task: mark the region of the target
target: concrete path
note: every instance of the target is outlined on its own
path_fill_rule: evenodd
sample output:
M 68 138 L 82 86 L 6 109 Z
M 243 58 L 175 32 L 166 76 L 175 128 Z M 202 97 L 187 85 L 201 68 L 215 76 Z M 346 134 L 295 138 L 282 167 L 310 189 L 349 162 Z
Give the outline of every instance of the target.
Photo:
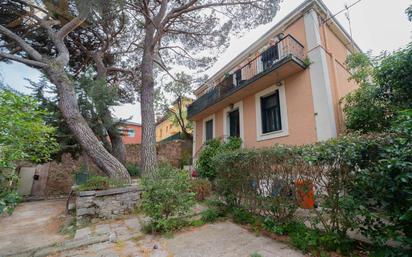
M 258 236 L 237 225 L 230 222 L 222 222 L 218 223 L 205 225 L 201 227 L 178 233 L 171 238 L 147 235 L 139 233 L 132 237 L 132 234 L 123 233 L 123 237 L 117 237 L 115 242 L 108 241 L 96 244 L 90 245 L 84 248 L 61 252 L 59 256 L 64 257 L 90 257 L 94 256 L 105 257 L 207 257 L 248 257 L 254 253 L 258 253 L 262 256 L 267 257 L 303 257 L 304 255 L 284 244 L 262 236 Z M 131 218 L 130 223 L 136 224 Z
M 185 257 L 202 257 L 206 256 L 227 257 L 248 257 L 254 253 L 258 253 L 263 256 L 268 257 L 286 256 L 291 257 L 300 257 L 304 255 L 284 244 L 263 236 L 258 236 L 239 226 L 230 222 L 223 222 L 221 223 L 209 224 L 195 230 L 178 234 L 171 239 L 163 239 L 162 242 L 165 246 L 174 256 Z
M 65 201 L 43 201 L 25 203 L 18 206 L 12 216 L 0 218 L 0 257 L 6 256 L 43 257 L 47 256 L 60 257 L 177 257 L 250 257 L 254 252 L 266 257 L 286 256 L 291 257 L 303 257 L 301 253 L 284 244 L 262 236 L 257 236 L 238 225 L 228 222 L 221 222 L 202 226 L 175 233 L 172 238 L 142 234 L 142 225 L 148 218 L 141 216 L 126 216 L 119 220 L 103 221 L 77 230 L 73 240 L 57 233 L 64 219 Z
M 0 217 L 0 256 L 3 256 L 26 250 L 44 246 L 63 241 L 67 238 L 66 237 L 58 233 L 60 226 L 64 221 L 65 204 L 65 200 L 51 200 L 47 201 L 26 202 L 19 205 L 17 207 L 11 216 Z

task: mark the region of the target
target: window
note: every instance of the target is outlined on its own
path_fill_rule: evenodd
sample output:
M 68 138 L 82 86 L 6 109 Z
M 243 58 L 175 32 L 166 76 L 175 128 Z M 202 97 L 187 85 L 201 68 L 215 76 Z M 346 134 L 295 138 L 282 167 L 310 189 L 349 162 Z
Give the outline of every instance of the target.
M 206 143 L 205 142 L 214 138 L 216 134 L 215 131 L 215 115 L 213 114 L 203 119 L 202 124 L 203 127 L 202 132 L 203 136 L 202 137 L 202 143 Z
M 262 53 L 262 58 L 261 58 L 263 66 L 263 70 L 265 70 L 269 69 L 272 65 L 272 64 L 276 62 L 279 58 L 278 44 L 277 44 L 273 46 L 272 46 L 268 49 Z
M 213 139 L 213 119 L 206 121 L 205 126 L 205 141 L 207 141 Z
M 237 109 L 233 111 L 232 110 L 229 114 L 228 112 L 229 124 L 229 136 L 232 137 L 240 137 L 240 127 L 239 110 Z
M 263 134 L 282 130 L 281 114 L 280 109 L 279 90 L 276 90 L 274 93 L 268 96 L 261 97 L 261 112 L 262 132 Z
M 135 137 L 135 130 L 133 129 L 128 129 L 127 132 L 127 136 L 130 137 Z
M 285 86 L 283 82 L 276 84 L 261 91 L 255 94 L 256 127 L 256 140 L 259 141 L 271 139 L 279 137 L 288 136 L 287 106 L 286 101 Z
M 241 69 L 240 69 L 236 71 L 235 74 L 235 78 L 236 82 L 235 84 L 236 86 L 241 84 L 242 78 L 241 73 Z
M 243 108 L 243 101 L 239 101 L 239 102 L 231 104 L 227 107 L 223 109 L 223 135 L 225 140 L 230 137 L 238 137 L 242 139 L 243 142 L 244 140 L 244 131 Z

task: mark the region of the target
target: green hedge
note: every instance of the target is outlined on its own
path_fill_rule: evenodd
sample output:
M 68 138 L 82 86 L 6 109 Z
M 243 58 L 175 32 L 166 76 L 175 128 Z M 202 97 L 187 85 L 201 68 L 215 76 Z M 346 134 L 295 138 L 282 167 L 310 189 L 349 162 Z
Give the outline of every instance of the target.
M 320 225 L 327 231 L 344 235 L 347 230 L 359 228 L 362 233 L 381 246 L 391 238 L 410 248 L 412 241 L 412 112 L 404 112 L 401 119 L 388 134 L 362 135 L 353 134 L 324 142 L 311 145 L 290 147 L 279 145 L 265 149 L 243 149 L 220 152 L 212 159 L 216 170 L 216 189 L 229 205 L 241 208 L 262 216 L 273 218 L 282 224 L 291 221 L 298 206 L 296 183 L 299 179 L 312 182 L 314 186 L 314 199 L 321 208 L 311 208 L 313 225 Z

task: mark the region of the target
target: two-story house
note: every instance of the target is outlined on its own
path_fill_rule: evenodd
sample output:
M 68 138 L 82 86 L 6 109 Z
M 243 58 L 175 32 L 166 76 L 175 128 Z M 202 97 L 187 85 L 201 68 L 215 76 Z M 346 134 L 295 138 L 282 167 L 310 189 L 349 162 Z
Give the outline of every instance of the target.
M 345 65 L 346 58 L 351 53 L 360 51 L 349 35 L 337 21 L 321 0 L 307 0 L 294 10 L 214 75 L 204 84 L 195 90 L 196 99 L 188 108 L 188 117 L 194 121 L 193 152 L 195 158 L 205 141 L 214 138 L 225 138 L 231 136 L 242 137 L 244 147 L 264 147 L 276 144 L 307 144 L 335 137 L 344 130 L 342 110 L 340 99 L 358 87 L 354 82 L 348 80 L 350 73 Z

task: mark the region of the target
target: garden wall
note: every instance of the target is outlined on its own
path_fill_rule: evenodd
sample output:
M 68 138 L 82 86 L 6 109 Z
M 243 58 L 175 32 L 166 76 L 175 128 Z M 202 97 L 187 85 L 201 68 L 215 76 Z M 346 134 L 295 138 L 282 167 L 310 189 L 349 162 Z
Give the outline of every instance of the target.
M 77 224 L 80 225 L 88 223 L 94 223 L 102 219 L 113 219 L 119 216 L 132 212 L 138 204 L 138 200 L 140 199 L 141 190 L 136 186 L 129 186 L 126 187 L 95 191 L 82 191 L 77 193 L 76 200 L 76 212 Z
M 51 197 L 63 195 L 67 195 L 70 191 L 71 187 L 74 183 L 74 174 L 80 170 L 82 160 L 79 158 L 73 158 L 69 153 L 62 156 L 61 161 L 53 161 L 49 163 L 47 179 L 44 195 L 46 197 Z M 175 141 L 166 142 L 157 144 L 158 161 L 169 161 L 174 167 L 179 167 L 185 162 L 189 161 L 192 153 L 192 142 L 188 140 L 173 140 Z M 126 159 L 128 163 L 140 165 L 140 145 L 126 145 L 126 150 L 127 154 Z M 91 174 L 98 175 L 103 173 L 89 160 L 89 167 Z

